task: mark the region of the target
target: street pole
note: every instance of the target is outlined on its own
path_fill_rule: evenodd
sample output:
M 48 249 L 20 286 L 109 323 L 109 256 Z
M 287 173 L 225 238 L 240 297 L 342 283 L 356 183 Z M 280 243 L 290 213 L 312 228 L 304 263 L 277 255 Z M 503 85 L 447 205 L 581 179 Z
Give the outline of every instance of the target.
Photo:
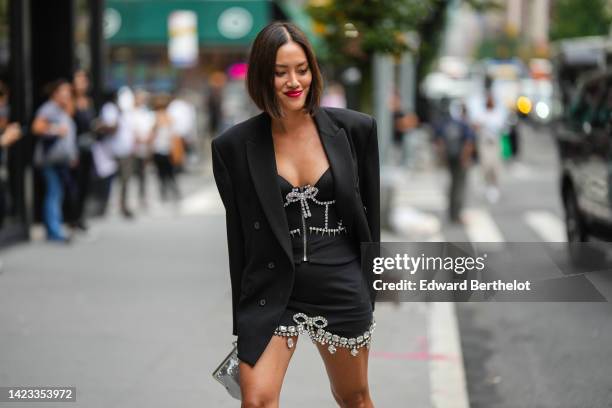
M 381 170 L 381 192 L 380 196 L 381 214 L 381 227 L 388 230 L 391 229 L 391 204 L 393 200 L 393 194 L 394 184 L 388 170 L 389 147 L 391 146 L 392 126 L 392 119 L 389 107 L 389 100 L 392 90 L 394 78 L 394 70 L 392 57 L 387 55 L 376 53 L 373 59 L 373 77 L 374 113 L 377 123 L 377 129 Z
M 391 114 L 388 103 L 392 90 L 392 86 L 394 79 L 393 61 L 391 56 L 378 53 L 373 57 L 373 75 L 374 115 L 377 121 L 377 126 L 379 142 L 379 148 L 381 160 L 381 164 L 386 164 L 388 157 L 388 152 L 391 139 L 392 128 L 391 123 Z
M 415 73 L 414 58 L 411 52 L 406 52 L 402 55 L 400 69 L 400 80 L 399 78 L 401 97 L 401 102 L 403 109 L 407 112 L 414 112 L 415 108 Z

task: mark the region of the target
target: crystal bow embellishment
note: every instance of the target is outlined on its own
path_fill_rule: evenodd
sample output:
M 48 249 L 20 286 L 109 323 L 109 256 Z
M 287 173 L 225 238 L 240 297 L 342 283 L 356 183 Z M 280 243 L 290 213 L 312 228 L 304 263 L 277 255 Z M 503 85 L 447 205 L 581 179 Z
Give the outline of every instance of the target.
M 309 328 L 315 327 L 319 329 L 326 327 L 328 323 L 326 319 L 322 316 L 310 317 L 303 313 L 297 313 L 293 316 L 293 320 L 298 324 L 298 327 L 303 329 L 305 325 Z
M 301 206 L 302 213 L 304 216 L 304 218 L 310 218 L 311 214 L 307 199 L 314 199 L 318 192 L 318 188 L 308 185 L 305 186 L 303 192 L 301 189 L 295 188 L 287 194 L 286 198 L 286 202 L 285 206 L 291 203 L 299 201 Z

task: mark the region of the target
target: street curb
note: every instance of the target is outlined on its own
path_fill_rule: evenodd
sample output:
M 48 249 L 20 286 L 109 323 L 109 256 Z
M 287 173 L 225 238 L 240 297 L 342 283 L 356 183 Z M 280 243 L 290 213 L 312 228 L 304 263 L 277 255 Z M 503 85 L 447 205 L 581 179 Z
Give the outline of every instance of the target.
M 455 304 L 451 302 L 434 302 L 428 304 L 428 316 L 427 320 L 429 344 L 429 353 L 431 357 L 429 367 L 431 398 L 431 408 L 469 408 L 469 401 L 467 393 L 466 382 L 458 326 L 455 309 Z

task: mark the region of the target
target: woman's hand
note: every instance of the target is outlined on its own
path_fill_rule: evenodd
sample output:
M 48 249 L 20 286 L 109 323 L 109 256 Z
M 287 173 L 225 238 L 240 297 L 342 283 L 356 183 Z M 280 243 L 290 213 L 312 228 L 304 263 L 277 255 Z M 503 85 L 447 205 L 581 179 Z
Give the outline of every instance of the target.
M 3 147 L 9 146 L 21 138 L 21 129 L 18 123 L 15 122 L 8 125 L 0 138 L 0 145 Z

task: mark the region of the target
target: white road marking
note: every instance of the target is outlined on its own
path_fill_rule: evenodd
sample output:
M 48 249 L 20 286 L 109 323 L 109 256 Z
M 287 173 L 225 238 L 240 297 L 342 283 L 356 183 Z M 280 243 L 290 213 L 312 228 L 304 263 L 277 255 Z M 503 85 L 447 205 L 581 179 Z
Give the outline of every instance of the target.
M 391 219 L 391 223 L 397 230 L 401 234 L 408 237 L 428 237 L 439 233 L 441 229 L 441 226 L 440 222 L 436 216 L 418 210 L 412 207 L 403 206 L 393 208 L 390 215 Z
M 181 214 L 186 215 L 208 214 L 213 215 L 221 215 L 225 213 L 224 207 L 217 190 L 215 186 L 211 185 L 205 189 L 193 194 L 186 198 L 181 203 Z
M 468 408 L 469 406 L 461 346 L 459 332 L 454 303 L 450 302 L 434 302 L 428 304 L 428 314 L 427 318 L 428 332 L 429 355 L 436 358 L 429 358 L 429 364 L 431 406 L 438 408 Z
M 503 236 L 489 212 L 481 208 L 470 208 L 464 210 L 464 215 L 466 222 L 465 229 L 470 241 L 473 242 L 505 242 Z
M 564 223 L 559 217 L 548 211 L 543 211 L 527 211 L 525 214 L 526 223 L 531 227 L 544 242 L 567 242 Z

